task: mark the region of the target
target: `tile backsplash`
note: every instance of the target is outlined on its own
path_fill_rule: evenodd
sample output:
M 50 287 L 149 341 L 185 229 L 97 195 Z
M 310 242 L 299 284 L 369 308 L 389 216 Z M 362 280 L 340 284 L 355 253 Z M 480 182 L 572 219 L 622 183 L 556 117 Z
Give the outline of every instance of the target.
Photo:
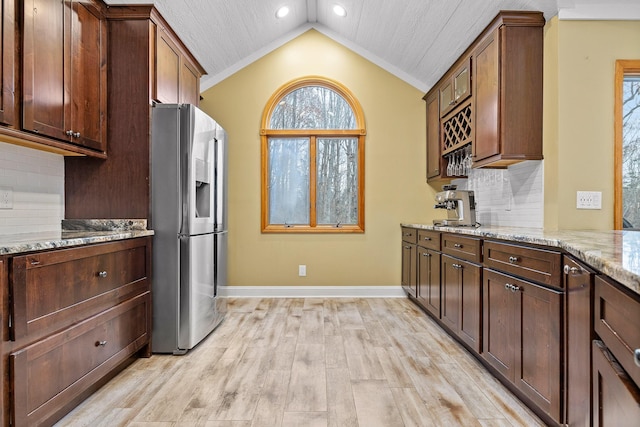
M 476 221 L 483 225 L 542 228 L 544 215 L 543 181 L 544 175 L 543 161 L 525 161 L 511 166 L 507 169 L 472 169 L 467 179 L 458 179 L 451 182 L 458 185 L 458 189 L 474 190 L 476 205 Z
M 61 231 L 61 222 L 64 217 L 64 159 L 62 155 L 54 154 L 6 143 L 0 141 L 0 188 L 8 188 L 13 191 L 12 209 L 0 209 L 0 235 L 34 233 L 38 235 L 50 235 Z

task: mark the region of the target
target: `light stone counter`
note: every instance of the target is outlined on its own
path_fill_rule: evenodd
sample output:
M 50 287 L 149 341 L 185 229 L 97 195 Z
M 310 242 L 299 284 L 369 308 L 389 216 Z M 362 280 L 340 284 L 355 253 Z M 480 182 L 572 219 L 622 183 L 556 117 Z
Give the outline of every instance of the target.
M 0 255 L 16 254 L 42 250 L 67 247 L 135 238 L 153 235 L 154 231 L 146 229 L 146 220 L 126 220 L 63 220 L 61 230 L 48 233 L 30 233 L 6 235 L 0 235 Z
M 602 273 L 614 279 L 634 292 L 640 294 L 640 231 L 545 231 L 540 229 L 482 226 L 477 228 L 471 227 L 444 227 L 421 224 L 401 224 L 402 226 L 469 235 L 473 236 L 548 246 L 562 249 Z

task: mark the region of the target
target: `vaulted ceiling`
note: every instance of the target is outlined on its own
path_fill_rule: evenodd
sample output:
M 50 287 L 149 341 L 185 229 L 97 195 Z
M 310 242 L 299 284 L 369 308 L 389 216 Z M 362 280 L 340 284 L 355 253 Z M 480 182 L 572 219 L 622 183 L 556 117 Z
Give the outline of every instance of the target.
M 354 51 L 419 89 L 426 92 L 439 78 L 500 10 L 541 10 L 547 20 L 558 14 L 561 19 L 592 19 L 599 16 L 608 19 L 640 19 L 640 0 L 152 0 L 145 3 L 153 3 L 207 71 L 201 82 L 201 89 L 205 90 L 290 40 L 313 28 Z M 344 17 L 336 16 L 332 10 L 335 3 L 343 6 L 348 14 Z M 105 0 L 109 4 L 138 4 L 146 2 L 138 0 Z M 285 18 L 276 18 L 276 10 L 282 6 L 289 6 L 290 12 Z

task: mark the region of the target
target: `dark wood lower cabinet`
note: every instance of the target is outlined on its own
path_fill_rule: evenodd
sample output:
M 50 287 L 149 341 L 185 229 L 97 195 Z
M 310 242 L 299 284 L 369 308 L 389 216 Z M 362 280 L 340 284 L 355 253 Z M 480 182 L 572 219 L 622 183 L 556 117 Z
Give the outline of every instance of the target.
M 50 424 L 66 413 L 66 406 L 91 385 L 128 358 L 148 342 L 151 328 L 147 321 L 151 310 L 150 292 L 146 292 L 98 315 L 10 355 L 11 374 L 14 382 L 12 403 L 15 426 L 24 426 Z
M 615 358 L 601 341 L 595 340 L 593 344 L 593 427 L 637 427 L 640 423 L 640 390 L 618 363 Z
M 592 426 L 591 411 L 592 382 L 590 372 L 592 362 L 591 351 L 592 340 L 594 339 L 593 318 L 593 298 L 594 272 L 584 265 L 569 257 L 564 255 L 564 267 L 565 309 L 566 316 L 565 323 L 565 349 L 564 353 L 566 374 L 566 406 L 565 423 L 573 427 L 588 427 Z
M 418 299 L 428 311 L 432 313 L 436 318 L 440 318 L 441 297 L 440 280 L 440 271 L 441 255 L 439 252 L 418 246 L 417 251 L 417 263 Z
M 460 339 L 478 353 L 481 349 L 481 306 L 482 268 L 477 265 L 443 254 L 441 264 L 441 289 L 442 293 L 441 308 L 441 318 L 444 324 L 457 334 Z
M 151 279 L 151 254 L 152 236 L 17 255 L 11 255 L 0 259 L 2 313 L 12 313 L 12 321 L 3 315 L 1 368 L 2 366 L 2 427 L 6 427 L 11 419 L 12 427 L 52 425 L 101 385 L 113 376 L 136 357 L 149 356 L 152 326 Z
M 416 245 L 402 241 L 402 286 L 409 295 L 415 298 L 417 295 L 417 279 L 416 256 Z
M 483 277 L 484 286 L 483 293 L 484 303 L 483 346 L 482 357 L 497 371 L 516 386 L 518 390 L 558 423 L 562 422 L 562 373 L 561 342 L 563 336 L 561 328 L 562 322 L 562 293 L 536 285 L 490 269 L 485 269 Z

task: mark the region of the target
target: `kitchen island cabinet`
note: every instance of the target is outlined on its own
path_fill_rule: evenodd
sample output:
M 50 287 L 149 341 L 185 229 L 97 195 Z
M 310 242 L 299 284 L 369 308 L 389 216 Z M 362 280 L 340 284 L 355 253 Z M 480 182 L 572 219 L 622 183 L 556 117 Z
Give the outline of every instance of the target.
M 140 237 L 110 242 L 6 256 L 7 267 L 3 279 L 3 294 L 9 297 L 3 304 L 3 313 L 11 313 L 11 320 L 3 318 L 3 328 L 6 332 L 2 344 L 3 378 L 10 380 L 3 391 L 3 410 L 5 426 L 10 413 L 14 426 L 51 425 L 138 356 L 150 356 L 151 325 L 151 237 Z
M 640 328 L 640 296 L 630 293 L 616 282 L 600 276 L 595 277 L 594 328 L 598 339 L 593 341 L 593 401 L 592 410 L 594 427 L 621 426 L 635 426 L 640 418 Z
M 104 17 L 104 4 L 98 1 L 86 0 L 75 0 L 62 2 L 55 0 L 24 0 L 23 54 L 24 58 L 23 77 L 23 130 L 102 152 L 106 152 L 107 136 L 106 112 L 107 108 L 107 26 Z

